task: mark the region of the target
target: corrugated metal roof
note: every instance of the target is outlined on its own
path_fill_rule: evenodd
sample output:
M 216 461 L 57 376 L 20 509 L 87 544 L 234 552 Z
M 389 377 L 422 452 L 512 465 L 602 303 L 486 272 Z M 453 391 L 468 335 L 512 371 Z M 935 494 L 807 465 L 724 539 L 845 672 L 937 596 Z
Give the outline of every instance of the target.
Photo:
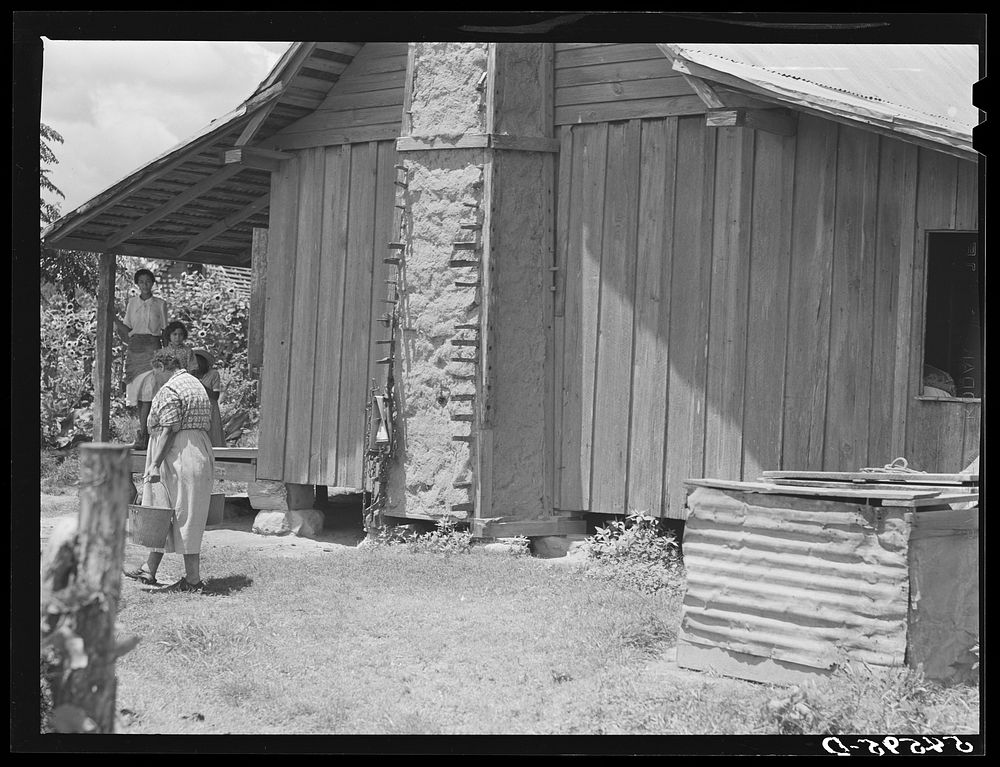
M 979 78 L 979 54 L 977 46 L 961 45 L 708 44 L 664 44 L 678 71 L 772 97 L 787 104 L 811 108 L 836 116 L 879 125 L 904 133 L 972 151 L 972 129 L 979 121 L 979 111 L 972 103 L 972 86 Z
M 905 656 L 909 590 L 907 554 L 911 514 L 900 508 L 874 509 L 865 505 L 697 487 L 689 498 L 690 515 L 685 525 L 684 554 L 688 585 L 683 608 L 681 638 L 684 642 L 826 670 L 847 659 L 888 666 L 903 665 Z

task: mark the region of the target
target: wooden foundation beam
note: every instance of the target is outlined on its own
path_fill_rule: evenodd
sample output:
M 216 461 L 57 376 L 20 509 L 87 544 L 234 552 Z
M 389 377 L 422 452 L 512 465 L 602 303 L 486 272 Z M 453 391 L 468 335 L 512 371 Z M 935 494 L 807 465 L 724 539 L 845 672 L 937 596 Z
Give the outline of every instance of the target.
M 571 535 L 586 535 L 586 520 L 566 517 L 552 517 L 544 519 L 530 520 L 517 520 L 500 517 L 498 518 L 472 518 L 471 523 L 471 531 L 474 537 L 481 538 L 497 538 L 519 536 L 531 537 Z
M 285 484 L 287 506 L 289 510 L 309 509 L 313 508 L 315 500 L 315 486 L 310 484 L 286 483 Z
M 772 658 L 765 658 L 717 646 L 705 646 L 679 641 L 677 647 L 677 665 L 682 668 L 712 672 L 716 674 L 744 679 L 766 684 L 802 684 L 809 681 L 816 681 L 830 675 L 831 669 L 816 668 Z

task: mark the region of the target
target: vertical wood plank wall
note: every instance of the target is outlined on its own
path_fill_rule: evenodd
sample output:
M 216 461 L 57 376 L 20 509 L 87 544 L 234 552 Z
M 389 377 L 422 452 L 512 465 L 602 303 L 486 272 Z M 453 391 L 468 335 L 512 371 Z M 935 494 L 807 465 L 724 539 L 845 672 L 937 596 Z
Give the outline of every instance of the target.
M 916 469 L 957 472 L 978 454 L 980 404 L 915 400 L 921 387 L 926 231 L 977 228 L 975 164 L 820 118 L 801 115 L 796 136 L 786 137 L 734 128 L 706 129 L 703 115 L 576 123 L 561 128 L 557 222 L 556 369 L 555 508 L 620 514 L 632 508 L 682 518 L 687 476 L 754 479 L 767 469 L 855 470 L 905 456 Z M 597 56 L 596 46 L 557 50 L 557 84 L 567 54 Z M 556 92 L 556 111 L 567 102 Z
M 372 377 L 380 377 L 373 325 L 384 310 L 384 244 L 391 240 L 395 139 L 400 134 L 408 44 L 404 42 L 365 43 L 350 61 L 320 107 L 268 139 L 266 146 L 293 152 L 296 156 L 272 176 L 272 187 L 263 363 L 261 374 L 261 433 L 257 477 L 294 483 L 361 488 L 366 403 Z
M 264 363 L 261 372 L 261 432 L 257 477 L 294 483 L 360 488 L 362 484 L 362 457 L 367 397 L 377 358 L 373 320 L 383 312 L 383 247 L 390 239 L 395 153 L 394 141 L 375 141 L 302 150 L 273 175 L 264 342 Z
M 319 107 L 268 139 L 267 146 L 285 150 L 338 144 L 369 139 L 386 139 L 400 136 L 408 46 L 406 42 L 378 42 L 365 44 L 341 74 L 338 80 Z
M 669 61 L 654 43 L 617 44 L 613 43 L 557 43 L 554 47 L 554 124 L 559 125 L 586 123 L 663 115 L 691 114 L 704 112 L 704 105 L 680 73 L 673 70 Z

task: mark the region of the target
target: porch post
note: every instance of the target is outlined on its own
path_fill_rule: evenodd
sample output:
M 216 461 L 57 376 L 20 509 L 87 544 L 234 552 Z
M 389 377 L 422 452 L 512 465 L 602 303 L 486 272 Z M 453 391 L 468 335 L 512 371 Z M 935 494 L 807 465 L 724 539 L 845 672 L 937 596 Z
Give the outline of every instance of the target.
M 267 265 L 268 229 L 255 227 L 252 231 L 250 308 L 248 332 L 248 363 L 252 378 L 258 379 L 263 361 L 264 333 L 265 323 L 264 312 L 266 288 Z
M 93 370 L 94 386 L 94 442 L 110 442 L 110 405 L 112 384 L 111 375 L 116 257 L 114 253 L 101 253 L 99 259 L 98 292 L 96 314 L 97 325 L 96 330 L 95 358 Z

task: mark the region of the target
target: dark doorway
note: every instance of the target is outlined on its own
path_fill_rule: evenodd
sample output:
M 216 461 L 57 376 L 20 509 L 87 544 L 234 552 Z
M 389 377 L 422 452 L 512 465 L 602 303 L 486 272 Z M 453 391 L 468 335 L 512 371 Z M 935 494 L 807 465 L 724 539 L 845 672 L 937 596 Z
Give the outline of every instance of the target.
M 978 236 L 976 232 L 934 232 L 927 235 L 927 298 L 924 355 L 926 386 L 945 391 L 951 396 L 963 398 L 980 398 L 982 394 L 981 324 L 979 294 Z

